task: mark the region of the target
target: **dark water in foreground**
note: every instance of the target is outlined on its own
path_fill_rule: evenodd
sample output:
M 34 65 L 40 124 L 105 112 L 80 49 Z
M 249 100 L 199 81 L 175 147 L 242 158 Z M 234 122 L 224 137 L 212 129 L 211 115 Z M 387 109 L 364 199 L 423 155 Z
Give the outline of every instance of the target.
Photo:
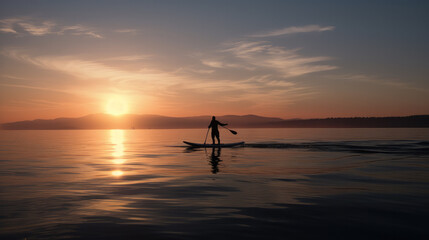
M 247 141 L 246 147 L 227 149 L 186 149 L 181 140 L 203 142 L 206 129 L 190 130 L 138 130 L 0 131 L 0 239 L 129 239 L 308 239 L 312 238 L 347 239 L 427 239 L 429 233 L 429 129 L 237 129 L 240 135 L 234 136 L 222 131 L 225 142 Z

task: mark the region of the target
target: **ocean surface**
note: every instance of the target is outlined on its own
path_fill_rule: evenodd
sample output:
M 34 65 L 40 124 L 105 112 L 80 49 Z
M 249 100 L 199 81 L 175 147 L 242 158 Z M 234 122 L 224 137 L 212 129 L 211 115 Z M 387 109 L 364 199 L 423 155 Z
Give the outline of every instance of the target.
M 204 142 L 206 129 L 175 130 L 94 130 L 0 131 L 0 239 L 259 239 L 429 239 L 429 129 L 234 129 L 240 133 L 235 136 L 226 131 L 221 132 L 222 142 L 246 141 L 245 147 L 216 149 L 192 149 L 185 146 L 181 141 Z

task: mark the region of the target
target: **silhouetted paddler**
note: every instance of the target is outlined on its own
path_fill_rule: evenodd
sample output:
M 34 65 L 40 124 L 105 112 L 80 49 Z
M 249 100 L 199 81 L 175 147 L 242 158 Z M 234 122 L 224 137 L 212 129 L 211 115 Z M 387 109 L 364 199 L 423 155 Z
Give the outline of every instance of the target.
M 213 116 L 209 126 L 207 127 L 212 129 L 211 135 L 213 144 L 215 144 L 215 137 L 217 138 L 218 142 L 218 144 L 220 144 L 219 131 L 218 126 L 225 126 L 229 124 L 220 123 L 220 122 L 216 120 L 215 116 Z

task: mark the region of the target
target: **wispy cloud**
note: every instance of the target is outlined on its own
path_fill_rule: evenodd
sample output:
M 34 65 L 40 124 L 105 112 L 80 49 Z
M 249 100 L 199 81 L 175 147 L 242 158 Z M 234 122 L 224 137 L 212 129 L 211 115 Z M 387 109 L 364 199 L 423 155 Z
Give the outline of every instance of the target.
M 311 25 L 307 25 L 305 26 L 301 26 L 297 27 L 297 26 L 283 28 L 283 29 L 274 30 L 263 33 L 255 34 L 249 36 L 251 37 L 271 37 L 285 35 L 289 34 L 302 33 L 316 32 L 331 31 L 335 29 L 335 27 L 333 26 L 327 26 Z
M 18 34 L 18 33 L 14 28 L 15 23 L 19 22 L 22 20 L 18 18 L 7 18 L 9 19 L 4 19 L 0 20 L 0 31 L 6 33 L 11 33 Z
M 33 89 L 37 90 L 50 91 L 64 93 L 69 93 L 69 91 L 62 90 L 58 89 L 44 87 L 40 87 L 28 85 L 16 84 L 0 83 L 0 86 L 12 87 L 19 88 Z
M 224 48 L 218 52 L 218 56 L 201 58 L 201 63 L 207 67 L 216 69 L 231 68 L 239 68 L 256 72 L 261 71 L 273 70 L 282 75 L 276 77 L 286 78 L 295 77 L 310 73 L 332 70 L 337 68 L 337 66 L 321 63 L 332 59 L 330 57 L 324 56 L 304 56 L 299 53 L 299 49 L 288 49 L 283 46 L 276 46 L 267 41 L 256 41 L 253 37 L 267 37 L 298 33 L 319 32 L 334 30 L 334 26 L 306 25 L 307 26 L 289 27 L 278 30 L 269 31 L 265 33 L 255 34 L 244 38 L 245 40 L 224 44 Z
M 15 24 L 21 27 L 23 31 L 27 32 L 32 35 L 39 36 L 50 34 L 52 33 L 53 29 L 56 24 L 50 21 L 44 21 L 36 25 L 32 23 L 26 22 L 24 22 L 20 21 L 22 22 L 18 22 Z
M 136 29 L 117 29 L 113 31 L 117 33 L 130 34 L 136 34 L 140 31 Z
M 218 69 L 225 68 L 241 68 L 249 70 L 251 69 L 250 66 L 248 66 L 236 63 L 219 60 L 213 59 L 202 59 L 201 62 L 205 65 L 212 68 L 220 68 Z
M 292 49 L 290 50 L 283 47 L 274 46 L 264 41 L 240 41 L 228 44 L 227 45 L 226 49 L 221 50 L 223 60 L 210 61 L 203 59 L 201 64 L 215 68 L 224 68 L 229 67 L 242 68 L 246 70 L 260 71 L 269 70 L 274 71 L 280 74 L 282 78 L 296 77 L 302 75 L 316 72 L 332 70 L 337 68 L 337 66 L 326 64 L 322 64 L 320 63 L 332 59 L 329 57 L 323 56 L 307 57 L 299 54 L 299 49 Z
M 63 35 L 67 34 L 72 35 L 84 35 L 89 36 L 95 38 L 102 38 L 102 36 L 90 28 L 82 25 L 61 25 L 51 21 L 22 17 L 24 18 L 12 18 L 4 19 L 0 20 L 0 32 L 21 35 L 43 36 L 48 35 Z
M 151 57 L 151 55 L 125 55 L 127 56 L 122 56 L 112 57 L 104 59 L 106 61 L 136 61 L 143 60 L 147 59 Z
M 429 90 L 423 88 L 419 88 L 410 84 L 409 83 L 391 79 L 384 79 L 377 77 L 367 75 L 363 74 L 349 74 L 347 75 L 331 76 L 331 78 L 336 79 L 355 81 L 359 82 L 363 82 L 380 85 L 397 88 L 397 89 L 410 90 L 420 92 L 425 92 L 425 93 L 429 92 Z
M 61 27 L 59 31 L 56 33 L 61 34 L 82 35 L 85 35 L 96 38 L 104 38 L 99 34 L 95 33 L 91 28 L 85 26 L 79 25 L 74 25 L 72 26 L 65 26 Z
M 275 109 L 280 112 L 288 105 L 292 104 L 297 101 L 314 97 L 318 90 L 302 84 L 295 78 L 304 75 L 319 72 L 337 69 L 336 65 L 325 63 L 333 59 L 331 57 L 325 56 L 306 56 L 300 53 L 300 49 L 288 49 L 287 47 L 275 45 L 267 41 L 257 41 L 248 37 L 244 41 L 228 42 L 223 44 L 221 49 L 210 53 L 194 55 L 200 60 L 201 65 L 201 69 L 213 69 L 206 77 L 214 81 L 200 81 L 190 85 L 192 89 L 188 89 L 189 95 L 198 96 L 204 99 L 205 96 L 217 96 L 222 95 L 227 105 L 246 105 L 246 109 L 262 112 L 266 109 Z M 317 31 L 316 28 L 305 28 L 303 29 L 290 29 L 281 33 L 282 34 L 297 32 L 304 32 Z M 318 29 L 321 31 L 326 31 L 332 28 Z M 269 35 L 274 36 L 274 32 Z
M 42 68 L 61 72 L 84 79 L 90 80 L 93 79 L 101 79 L 114 82 L 129 81 L 139 81 L 144 83 L 148 83 L 151 81 L 167 81 L 174 76 L 161 72 L 153 70 L 144 69 L 137 71 L 128 71 L 109 66 L 96 61 L 84 60 L 76 58 L 72 56 L 31 56 L 22 52 L 22 51 L 11 49 L 3 51 L 3 54 L 18 60 L 29 63 Z

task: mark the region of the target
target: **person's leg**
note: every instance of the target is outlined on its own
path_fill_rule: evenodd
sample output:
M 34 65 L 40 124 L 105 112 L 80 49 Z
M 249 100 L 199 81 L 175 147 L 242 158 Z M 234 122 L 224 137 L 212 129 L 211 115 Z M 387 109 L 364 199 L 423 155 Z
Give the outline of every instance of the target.
M 213 146 L 215 143 L 215 134 L 212 129 L 211 135 Z
M 220 141 L 219 132 L 217 132 L 216 137 L 218 141 L 218 144 L 220 144 Z

